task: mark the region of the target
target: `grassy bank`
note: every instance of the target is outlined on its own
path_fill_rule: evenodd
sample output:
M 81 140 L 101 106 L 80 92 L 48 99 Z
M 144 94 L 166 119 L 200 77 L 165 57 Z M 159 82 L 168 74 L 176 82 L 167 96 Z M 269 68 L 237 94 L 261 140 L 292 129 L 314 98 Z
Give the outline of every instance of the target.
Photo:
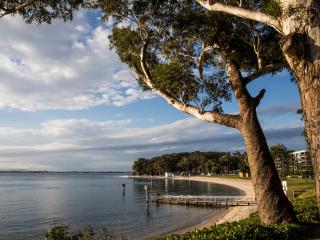
M 315 181 L 313 178 L 312 180 L 308 179 L 308 180 L 297 178 L 289 178 L 288 180 L 287 178 L 288 186 L 288 190 L 291 191 L 297 191 L 297 192 L 301 191 L 303 192 L 314 189 L 315 187 Z
M 307 179 L 295 178 L 289 178 L 285 180 L 287 180 L 288 188 L 288 195 L 290 199 L 292 199 L 301 194 L 307 191 L 311 190 L 315 188 L 315 180 L 313 179 Z M 226 179 L 242 180 L 246 180 L 251 181 L 251 178 L 249 177 L 241 177 L 238 175 L 216 175 L 211 177 L 215 178 Z
M 319 234 L 316 230 L 320 228 L 320 215 L 316 203 L 315 192 L 314 190 L 310 190 L 302 194 L 293 201 L 294 208 L 300 224 L 286 224 L 262 225 L 256 212 L 249 217 L 249 218 L 236 222 L 222 224 L 213 226 L 209 228 L 203 228 L 205 229 L 191 231 L 184 234 L 172 235 L 168 235 L 156 239 L 158 240 L 187 240 L 191 239 L 196 240 L 213 240 L 217 239 L 240 240 L 254 239 L 256 240 L 275 239 L 279 240 L 286 239 L 311 239 Z

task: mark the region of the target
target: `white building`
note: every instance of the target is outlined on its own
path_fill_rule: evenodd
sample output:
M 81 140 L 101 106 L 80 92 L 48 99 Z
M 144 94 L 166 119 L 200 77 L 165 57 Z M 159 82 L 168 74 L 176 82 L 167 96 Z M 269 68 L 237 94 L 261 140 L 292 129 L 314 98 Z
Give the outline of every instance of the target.
M 298 151 L 292 152 L 292 154 L 297 161 L 298 164 L 307 164 L 311 162 L 310 155 L 310 153 L 309 152 L 305 150 L 300 150 L 302 151 Z
M 310 154 L 309 152 L 305 150 L 300 150 L 302 151 L 298 151 L 292 152 L 292 154 L 294 158 L 295 164 L 291 164 L 293 165 L 295 169 L 293 170 L 297 170 L 299 171 L 304 175 L 308 175 L 311 170 L 312 172 L 312 164 Z

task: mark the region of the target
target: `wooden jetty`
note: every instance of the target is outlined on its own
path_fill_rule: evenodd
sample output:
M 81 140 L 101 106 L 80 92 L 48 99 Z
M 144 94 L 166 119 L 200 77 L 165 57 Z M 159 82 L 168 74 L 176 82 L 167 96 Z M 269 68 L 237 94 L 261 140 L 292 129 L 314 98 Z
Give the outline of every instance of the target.
M 170 204 L 192 205 L 201 206 L 221 207 L 236 206 L 242 206 L 255 205 L 256 203 L 255 197 L 241 196 L 202 196 L 180 195 L 152 195 L 151 198 L 152 201 L 157 203 Z

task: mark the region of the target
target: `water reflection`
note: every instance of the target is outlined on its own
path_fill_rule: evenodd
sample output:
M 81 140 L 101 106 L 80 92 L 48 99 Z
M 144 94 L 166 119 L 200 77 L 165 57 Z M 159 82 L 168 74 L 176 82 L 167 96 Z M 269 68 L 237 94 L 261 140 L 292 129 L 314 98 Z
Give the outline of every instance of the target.
M 115 230 L 119 229 L 131 239 L 140 238 L 166 231 L 189 224 L 217 211 L 222 210 L 169 205 L 158 205 L 151 203 L 147 206 L 144 186 L 147 185 L 151 194 L 164 193 L 172 194 L 213 195 L 239 195 L 240 191 L 219 185 L 173 179 L 152 179 L 148 180 L 136 179 L 123 179 L 111 174 L 4 174 L 0 174 L 0 238 L 8 240 L 41 239 L 49 228 L 57 224 L 69 224 L 72 229 L 76 229 L 86 225 L 101 226 L 106 226 Z

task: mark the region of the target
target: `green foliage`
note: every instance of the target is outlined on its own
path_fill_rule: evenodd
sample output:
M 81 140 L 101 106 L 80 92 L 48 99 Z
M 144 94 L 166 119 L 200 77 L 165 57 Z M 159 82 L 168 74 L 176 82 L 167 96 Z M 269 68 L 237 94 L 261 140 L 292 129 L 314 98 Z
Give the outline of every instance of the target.
M 300 232 L 301 226 L 291 224 L 287 224 L 262 225 L 259 219 L 257 214 L 252 214 L 249 218 L 236 222 L 222 224 L 220 225 L 215 225 L 209 228 L 205 228 L 200 230 L 191 231 L 184 234 L 176 235 L 170 235 L 158 238 L 158 240 L 185 240 L 189 239 L 198 240 L 216 240 L 220 239 L 237 240 L 264 240 L 271 239 L 284 240 L 291 239 L 297 236 L 297 233 Z
M 141 175 L 164 175 L 165 172 L 181 172 L 193 174 L 209 173 L 213 173 L 217 174 L 234 172 L 239 169 L 239 164 L 246 164 L 244 158 L 246 158 L 246 154 L 242 154 L 239 152 L 232 153 L 218 152 L 203 152 L 195 151 L 197 152 L 185 153 L 178 153 L 168 154 L 151 158 L 152 159 L 139 158 L 134 162 L 133 167 L 134 174 Z M 245 167 L 248 169 L 248 166 Z
M 62 226 L 58 226 L 54 227 L 46 234 L 45 239 L 48 240 L 58 240 L 56 239 L 63 240 L 67 240 L 71 239 L 71 237 L 67 235 L 69 235 L 69 230 L 70 230 L 69 226 L 63 225 Z
M 316 223 L 320 223 L 320 214 L 319 209 L 317 205 L 316 194 L 315 190 L 311 190 L 307 192 L 302 194 L 293 201 L 293 204 L 296 215 L 300 222 Z
M 20 9 L 19 11 L 15 11 L 15 8 L 19 6 L 28 2 L 24 0 L 12 0 L 10 1 L 0 0 L 0 16 L 2 12 L 3 13 L 14 14 L 19 14 L 23 18 L 26 23 L 36 22 L 40 24 L 44 22 L 47 23 L 51 23 L 53 19 L 59 18 L 65 21 L 74 19 L 73 18 L 74 11 L 84 4 L 84 0 L 58 0 L 54 1 L 50 0 L 43 0 L 35 1 L 31 4 L 25 7 Z
M 253 72 L 258 68 L 257 58 L 253 46 L 257 41 L 257 35 L 259 35 L 259 55 L 265 65 L 284 62 L 282 55 L 273 53 L 280 51 L 278 41 L 279 36 L 272 28 L 260 25 L 251 21 L 243 20 L 224 14 L 207 11 L 193 0 L 156 0 L 150 1 L 146 0 L 120 1 L 111 0 L 107 2 L 100 0 L 100 4 L 106 18 L 112 17 L 113 31 L 110 40 L 111 47 L 115 49 L 121 60 L 137 72 L 139 83 L 143 83 L 143 74 L 140 64 L 140 54 L 143 43 L 147 38 L 149 43 L 146 55 L 146 60 L 151 76 L 153 87 L 168 94 L 173 98 L 209 111 L 222 112 L 222 104 L 226 101 L 231 101 L 231 90 L 228 78 L 223 67 L 225 63 L 220 53 L 223 52 L 227 54 L 229 59 L 239 66 L 240 71 Z M 218 46 L 216 50 L 202 52 L 202 46 Z M 247 1 L 248 6 L 254 6 L 253 2 Z M 140 84 L 144 89 L 148 89 L 144 84 Z M 236 4 L 237 0 L 229 3 Z M 277 72 L 280 68 L 272 71 Z
M 243 158 L 239 158 L 242 160 L 239 162 L 239 170 L 244 173 L 248 173 L 250 172 L 248 160 L 248 157 L 246 153 L 243 153 L 245 154 L 241 157 Z
M 282 144 L 279 144 L 275 145 L 270 148 L 270 152 L 275 162 L 276 167 L 281 178 L 284 179 L 287 177 L 290 172 L 290 166 L 293 162 L 294 159 L 292 155 L 291 156 L 291 151 L 290 151 Z
M 110 44 L 110 48 L 116 50 L 116 52 L 120 58 L 121 61 L 125 63 L 130 67 L 135 67 L 140 69 L 139 64 L 140 66 L 140 60 L 139 55 L 140 53 L 140 49 L 142 45 L 142 41 L 137 32 L 130 29 L 129 27 L 125 28 L 117 28 L 115 26 L 112 30 L 112 35 L 109 36 Z
M 65 225 L 59 225 L 61 226 L 56 226 L 49 230 L 45 237 L 45 240 L 110 240 L 115 239 L 115 234 L 111 231 L 104 227 L 97 230 L 94 230 L 91 226 L 85 227 L 79 230 L 78 232 L 74 233 L 70 233 L 70 229 L 69 226 Z
M 267 0 L 269 1 L 264 1 L 264 4 L 263 11 L 267 14 L 274 17 L 278 17 L 282 15 L 282 9 L 279 0 Z
M 197 81 L 188 65 L 175 60 L 174 60 L 166 64 L 158 64 L 155 68 L 153 72 L 153 86 L 157 89 L 159 89 L 164 92 L 168 93 L 183 102 L 187 103 L 193 100 L 197 100 L 197 94 L 199 91 L 200 86 L 198 81 Z

